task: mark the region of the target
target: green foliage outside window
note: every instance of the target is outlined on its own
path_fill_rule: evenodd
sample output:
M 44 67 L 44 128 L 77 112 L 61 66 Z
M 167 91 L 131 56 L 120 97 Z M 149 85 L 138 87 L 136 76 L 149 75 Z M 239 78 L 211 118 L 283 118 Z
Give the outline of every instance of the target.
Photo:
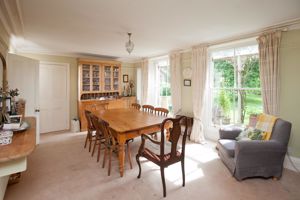
M 248 119 L 250 114 L 257 113 L 261 112 L 262 106 L 261 91 L 256 88 L 260 88 L 259 64 L 259 60 L 258 55 L 249 55 L 245 56 L 240 56 L 241 61 L 243 66 L 238 71 L 235 67 L 237 60 L 233 60 L 236 58 L 232 58 L 220 59 L 214 60 L 214 88 L 229 88 L 233 91 L 225 90 L 221 89 L 218 96 L 217 100 L 218 104 L 222 109 L 224 115 L 228 115 L 229 111 L 233 108 L 232 106 L 237 100 L 239 94 L 241 102 L 241 117 L 240 122 L 245 123 Z M 240 83 L 237 82 L 235 83 L 237 75 L 234 73 L 237 73 L 240 78 Z M 241 88 L 245 88 L 249 90 L 240 89 Z M 236 88 L 237 84 L 240 88 Z M 252 90 L 248 89 L 254 88 Z

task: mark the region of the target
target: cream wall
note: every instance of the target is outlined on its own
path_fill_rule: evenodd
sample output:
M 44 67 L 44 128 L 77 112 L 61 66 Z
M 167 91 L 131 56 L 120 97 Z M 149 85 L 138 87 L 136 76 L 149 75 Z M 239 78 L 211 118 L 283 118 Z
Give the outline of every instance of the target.
M 291 155 L 295 157 L 300 157 L 300 87 L 300 30 L 292 30 L 294 31 L 284 32 L 282 38 L 280 52 L 280 113 L 280 117 L 291 122 L 292 124 L 292 132 L 289 144 L 289 150 Z
M 181 81 L 182 101 L 182 112 L 189 115 L 193 116 L 192 99 L 192 87 L 186 86 L 183 85 L 183 80 L 184 80 L 183 76 Z M 181 54 L 181 73 L 186 68 L 191 67 L 191 52 L 185 52 Z M 193 84 L 193 83 L 194 82 L 190 83 Z
M 41 61 L 53 62 L 62 63 L 68 63 L 70 66 L 70 119 L 77 118 L 78 114 L 77 113 L 77 104 L 78 90 L 77 92 L 78 84 L 77 79 L 78 73 L 77 58 L 72 57 L 56 56 L 52 55 L 36 54 L 31 54 L 25 53 L 27 54 L 22 53 L 24 54 L 18 54 L 25 57 L 27 57 Z

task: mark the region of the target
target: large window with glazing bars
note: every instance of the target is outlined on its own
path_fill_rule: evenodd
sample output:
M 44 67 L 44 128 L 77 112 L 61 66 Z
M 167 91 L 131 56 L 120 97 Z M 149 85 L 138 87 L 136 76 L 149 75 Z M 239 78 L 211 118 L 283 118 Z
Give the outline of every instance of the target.
M 250 115 L 254 115 L 262 112 L 262 101 L 260 83 L 258 45 L 249 45 L 251 46 L 246 46 L 216 51 L 211 52 L 212 64 L 211 82 L 210 84 L 212 95 L 212 121 L 214 125 L 235 124 L 239 123 L 244 124 L 248 124 Z

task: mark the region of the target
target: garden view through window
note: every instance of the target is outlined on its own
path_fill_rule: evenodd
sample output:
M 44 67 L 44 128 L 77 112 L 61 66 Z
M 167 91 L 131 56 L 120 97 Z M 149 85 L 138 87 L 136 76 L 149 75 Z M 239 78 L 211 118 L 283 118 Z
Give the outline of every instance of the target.
M 258 46 L 256 45 L 234 48 L 221 51 L 216 51 L 212 53 L 213 72 L 212 75 L 212 117 L 213 124 L 219 125 L 226 124 L 235 124 L 239 123 L 244 124 L 248 124 L 250 115 L 254 114 L 258 114 L 262 112 L 262 102 L 259 71 L 259 63 Z
M 170 75 L 170 71 L 169 62 L 167 58 L 166 60 L 165 60 L 158 62 L 157 67 L 157 74 L 159 85 L 159 92 L 157 105 L 158 105 L 161 107 L 167 108 L 170 112 L 172 110 L 171 97 L 171 92 Z

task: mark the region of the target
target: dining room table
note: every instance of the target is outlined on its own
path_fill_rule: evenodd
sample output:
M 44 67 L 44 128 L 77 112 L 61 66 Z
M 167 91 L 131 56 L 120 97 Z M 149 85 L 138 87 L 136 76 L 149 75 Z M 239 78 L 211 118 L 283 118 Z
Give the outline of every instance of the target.
M 124 173 L 125 151 L 125 145 L 127 140 L 135 138 L 140 136 L 143 134 L 148 134 L 156 132 L 160 132 L 162 121 L 168 117 L 155 115 L 151 113 L 147 112 L 140 111 L 133 108 L 122 108 L 120 109 L 113 109 L 101 110 L 94 114 L 98 117 L 108 123 L 113 136 L 117 139 L 119 147 L 118 155 L 119 163 L 119 168 L 120 176 L 123 177 Z

